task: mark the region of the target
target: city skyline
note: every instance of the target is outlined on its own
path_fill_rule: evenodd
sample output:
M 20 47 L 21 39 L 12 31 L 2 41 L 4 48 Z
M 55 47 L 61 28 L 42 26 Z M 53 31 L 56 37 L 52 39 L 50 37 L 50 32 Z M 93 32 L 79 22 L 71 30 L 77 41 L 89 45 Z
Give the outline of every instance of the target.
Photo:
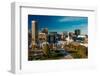
M 48 15 L 50 16 L 44 15 L 28 15 L 28 27 L 30 31 L 31 27 L 32 21 L 37 21 L 38 29 L 38 31 L 40 31 L 44 28 L 48 28 L 49 32 L 56 32 L 60 33 L 66 31 L 70 32 L 74 32 L 75 29 L 80 29 L 82 34 L 88 34 L 88 17 L 84 17 L 72 16 L 52 16 Z

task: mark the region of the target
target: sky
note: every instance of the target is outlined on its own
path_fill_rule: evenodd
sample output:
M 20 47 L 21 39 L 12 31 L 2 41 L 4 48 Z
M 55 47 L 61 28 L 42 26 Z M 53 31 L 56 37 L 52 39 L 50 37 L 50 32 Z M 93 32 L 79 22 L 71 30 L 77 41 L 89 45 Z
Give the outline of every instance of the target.
M 31 30 L 32 21 L 35 21 L 33 20 L 37 21 L 37 23 L 39 31 L 41 31 L 41 29 L 46 28 L 48 28 L 48 31 L 51 32 L 56 32 L 61 33 L 66 31 L 67 32 L 74 32 L 75 29 L 80 29 L 82 34 L 88 34 L 88 17 L 73 16 L 58 16 L 44 15 L 28 15 L 28 29 Z

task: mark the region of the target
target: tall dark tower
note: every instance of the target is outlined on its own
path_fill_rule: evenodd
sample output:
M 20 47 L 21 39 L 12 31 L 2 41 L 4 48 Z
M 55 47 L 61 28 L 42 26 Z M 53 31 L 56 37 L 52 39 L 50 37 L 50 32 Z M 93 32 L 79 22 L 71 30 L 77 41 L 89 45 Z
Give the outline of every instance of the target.
M 48 36 L 48 42 L 51 43 L 56 43 L 57 41 L 57 32 L 50 32 Z
M 81 34 L 81 33 L 80 29 L 76 29 L 75 32 L 76 37 L 77 36 Z

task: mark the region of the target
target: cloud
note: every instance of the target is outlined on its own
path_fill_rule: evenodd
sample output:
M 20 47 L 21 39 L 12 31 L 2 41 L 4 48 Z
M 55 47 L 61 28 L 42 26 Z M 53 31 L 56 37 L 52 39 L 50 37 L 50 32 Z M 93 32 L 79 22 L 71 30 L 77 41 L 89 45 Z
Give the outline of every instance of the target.
M 73 21 L 77 21 L 86 20 L 88 18 L 86 17 L 65 17 L 60 19 L 59 18 L 59 22 L 64 22 Z

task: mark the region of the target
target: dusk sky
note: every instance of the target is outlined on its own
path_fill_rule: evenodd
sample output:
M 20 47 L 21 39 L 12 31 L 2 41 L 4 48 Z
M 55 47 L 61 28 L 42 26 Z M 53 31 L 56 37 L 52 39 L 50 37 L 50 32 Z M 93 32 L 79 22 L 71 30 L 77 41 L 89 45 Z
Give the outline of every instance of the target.
M 56 32 L 60 33 L 65 31 L 70 32 L 74 32 L 75 29 L 80 29 L 83 35 L 84 34 L 88 34 L 88 17 L 73 16 L 52 16 L 48 15 L 50 16 L 44 15 L 28 15 L 28 28 L 31 29 L 31 25 L 32 21 L 33 20 L 37 21 L 39 31 L 41 31 L 41 29 L 46 28 L 48 28 L 49 32 Z

